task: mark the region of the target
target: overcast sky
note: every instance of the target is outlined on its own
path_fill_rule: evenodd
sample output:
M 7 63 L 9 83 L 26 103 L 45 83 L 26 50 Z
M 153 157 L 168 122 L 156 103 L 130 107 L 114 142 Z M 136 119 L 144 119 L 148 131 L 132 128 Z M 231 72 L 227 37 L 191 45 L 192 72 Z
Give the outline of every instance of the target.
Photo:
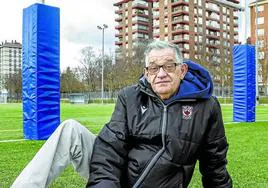
M 61 28 L 61 69 L 65 68 L 69 66 L 73 67 L 78 65 L 79 51 L 86 46 L 92 46 L 97 52 L 101 53 L 102 32 L 97 29 L 97 25 L 101 25 L 104 23 L 108 25 L 108 29 L 105 30 L 105 53 L 114 52 L 115 30 L 114 28 L 116 24 L 114 20 L 115 16 L 113 3 L 119 0 L 45 0 L 46 4 L 60 8 Z M 15 40 L 22 42 L 22 21 L 23 9 L 33 4 L 42 1 L 40 0 L 1 0 L 0 5 L 0 42 Z M 244 35 L 239 36 L 240 41 L 244 39 Z M 240 26 L 242 33 L 243 34 L 245 30 Z M 242 4 L 245 0 L 241 0 Z M 247 20 L 249 20 L 248 16 Z
M 45 4 L 61 8 L 60 9 L 61 29 L 60 37 L 61 45 L 61 58 L 60 56 L 61 64 L 61 69 L 65 68 L 68 66 L 75 67 L 78 63 L 79 53 L 80 49 L 86 46 L 93 46 L 97 52 L 101 53 L 102 31 L 97 29 L 97 25 L 107 24 L 108 28 L 105 31 L 105 52 L 108 53 L 114 50 L 115 30 L 114 12 L 115 8 L 113 5 L 114 0 L 46 0 Z M 15 40 L 22 42 L 22 21 L 23 9 L 28 7 L 35 3 L 42 2 L 37 0 L 2 0 L 0 3 L 0 42 Z

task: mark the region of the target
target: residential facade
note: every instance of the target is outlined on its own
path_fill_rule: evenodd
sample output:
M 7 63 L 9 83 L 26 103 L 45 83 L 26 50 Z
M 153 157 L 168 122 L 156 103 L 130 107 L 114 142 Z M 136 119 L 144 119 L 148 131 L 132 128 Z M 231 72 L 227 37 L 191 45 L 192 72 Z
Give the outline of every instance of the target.
M 133 46 L 133 38 L 137 37 L 129 31 L 125 33 L 126 19 L 128 24 L 127 28 L 132 27 L 142 28 L 145 30 L 136 33 L 144 40 L 152 39 L 170 41 L 178 45 L 182 52 L 185 59 L 190 59 L 201 64 L 209 69 L 214 81 L 216 95 L 231 93 L 232 83 L 232 47 L 238 43 L 238 8 L 239 0 L 224 1 L 212 0 L 137 0 L 133 1 L 129 0 L 123 0 L 113 5 L 118 8 L 116 12 L 118 24 L 116 27 L 117 32 L 116 36 L 118 40 L 116 41 L 117 51 L 127 50 Z M 144 23 L 138 22 L 131 25 L 131 21 L 137 18 L 132 4 L 142 4 L 146 14 L 146 22 L 148 29 L 142 26 Z M 141 15 L 139 19 L 143 19 Z M 123 36 L 127 33 L 127 37 Z
M 115 20 L 117 24 L 115 28 L 117 33 L 115 35 L 117 39 L 115 43 L 116 47 L 117 45 L 116 51 L 117 57 L 123 54 L 127 56 L 132 56 L 134 52 L 133 49 L 143 43 L 150 39 L 152 39 L 153 35 L 152 24 L 153 24 L 152 19 L 152 11 L 153 1 L 148 1 L 134 0 L 136 1 L 128 0 L 123 0 L 113 4 L 118 8 L 115 12 L 116 16 Z
M 7 42 L 7 41 L 0 43 L 0 91 L 3 91 L 4 87 L 4 82 L 7 76 L 11 75 L 20 71 L 21 71 L 22 53 L 22 47 L 21 43 L 20 43 L 15 40 L 14 41 L 12 40 L 11 42 Z
M 262 95 L 268 95 L 268 0 L 258 0 L 257 5 L 258 11 L 256 16 L 256 2 L 254 2 L 250 4 L 251 24 L 251 44 L 256 44 L 256 33 L 258 41 L 257 43 L 258 49 L 258 84 L 259 94 Z

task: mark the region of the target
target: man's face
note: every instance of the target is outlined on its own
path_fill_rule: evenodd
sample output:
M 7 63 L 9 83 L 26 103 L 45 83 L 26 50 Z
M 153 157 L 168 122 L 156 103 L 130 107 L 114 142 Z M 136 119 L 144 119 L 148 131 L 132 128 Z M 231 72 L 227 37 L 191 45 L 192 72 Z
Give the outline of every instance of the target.
M 148 54 L 148 58 L 149 64 L 145 70 L 145 76 L 148 81 L 151 85 L 154 92 L 159 95 L 161 99 L 166 100 L 164 99 L 169 99 L 177 90 L 180 84 L 180 83 L 187 71 L 187 66 L 186 64 L 178 65 L 174 66 L 176 65 L 173 63 L 177 63 L 174 50 L 170 48 L 167 48 L 163 49 L 157 49 L 153 50 Z M 163 66 L 157 71 L 159 72 L 156 71 L 158 66 Z M 151 72 L 156 72 L 154 73 Z

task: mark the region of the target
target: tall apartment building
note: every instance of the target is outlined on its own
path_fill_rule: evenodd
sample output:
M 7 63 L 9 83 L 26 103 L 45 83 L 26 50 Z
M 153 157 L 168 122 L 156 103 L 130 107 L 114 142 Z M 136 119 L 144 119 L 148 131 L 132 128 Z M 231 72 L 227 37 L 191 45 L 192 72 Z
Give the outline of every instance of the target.
M 214 0 L 127 0 L 122 0 L 115 4 L 118 8 L 115 13 L 117 14 L 116 20 L 118 24 L 116 27 L 117 32 L 116 36 L 118 39 L 115 44 L 118 47 L 116 52 L 132 49 L 133 42 L 153 38 L 159 40 L 171 41 L 179 46 L 185 59 L 190 59 L 205 66 L 209 69 L 214 81 L 216 95 L 220 95 L 220 89 L 224 88 L 225 92 L 230 92 L 232 83 L 232 47 L 238 43 L 238 8 L 239 0 L 222 1 Z M 142 14 L 137 14 L 136 11 L 144 13 Z
M 257 26 L 258 48 L 258 78 L 259 94 L 262 95 L 268 95 L 268 0 L 258 0 L 258 13 L 256 18 L 256 2 L 254 2 L 250 4 L 251 24 L 251 43 L 255 45 L 256 43 L 256 20 L 257 22 Z
M 116 51 L 117 56 L 123 53 L 128 56 L 134 55 L 132 49 L 152 38 L 153 34 L 152 33 L 152 9 L 153 1 L 148 1 L 134 0 L 136 1 L 128 0 L 122 0 L 117 3 L 113 4 L 118 8 L 115 12 L 116 16 L 115 21 L 117 22 L 117 26 L 115 27 L 117 40 L 114 44 L 117 46 Z
M 0 91 L 4 89 L 4 86 L 3 86 L 6 76 L 16 73 L 21 70 L 21 65 L 22 59 L 21 61 L 22 53 L 22 45 L 15 40 L 15 41 L 12 40 L 11 42 L 7 42 L 7 41 L 0 43 Z

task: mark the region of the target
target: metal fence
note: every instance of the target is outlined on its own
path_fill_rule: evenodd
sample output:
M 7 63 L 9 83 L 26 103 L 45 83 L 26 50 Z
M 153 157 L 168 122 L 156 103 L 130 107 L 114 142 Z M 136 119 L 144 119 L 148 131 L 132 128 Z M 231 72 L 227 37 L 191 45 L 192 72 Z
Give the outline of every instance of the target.
M 7 93 L 2 94 L 4 93 L 0 93 L 0 103 L 7 103 L 7 97 L 8 97 Z
M 81 101 L 81 96 L 84 100 L 83 104 L 84 103 L 98 103 L 103 102 L 103 101 L 107 103 L 114 102 L 116 101 L 118 95 L 118 91 L 116 92 L 104 92 L 104 98 L 102 101 L 102 93 L 100 92 L 77 93 L 73 93 L 69 94 L 65 93 L 61 93 L 61 102 L 74 103 L 76 103 L 76 102 L 71 100 L 73 100 L 72 96 L 76 96 L 80 97 L 80 100 L 76 100 L 80 102 L 77 103 L 82 103 Z M 19 100 L 14 96 L 12 97 L 5 93 L 0 93 L 0 103 L 14 103 L 21 102 L 21 96 L 19 96 Z M 214 93 L 220 101 L 222 103 L 232 104 L 233 101 L 232 94 L 225 94 L 225 92 L 223 96 L 221 92 L 215 92 L 214 90 Z M 268 104 L 268 96 L 264 96 L 260 95 L 259 100 L 260 104 Z
M 102 99 L 102 93 L 100 92 L 90 92 L 86 93 L 71 93 L 69 94 L 65 93 L 61 93 L 61 101 L 65 102 L 76 103 L 81 103 L 81 98 L 83 101 L 84 99 L 84 103 L 99 102 L 103 102 Z M 107 102 L 115 102 L 117 98 L 118 94 L 117 90 L 116 92 L 104 92 L 103 95 L 103 100 Z M 80 102 L 76 102 L 76 101 L 80 101 Z

